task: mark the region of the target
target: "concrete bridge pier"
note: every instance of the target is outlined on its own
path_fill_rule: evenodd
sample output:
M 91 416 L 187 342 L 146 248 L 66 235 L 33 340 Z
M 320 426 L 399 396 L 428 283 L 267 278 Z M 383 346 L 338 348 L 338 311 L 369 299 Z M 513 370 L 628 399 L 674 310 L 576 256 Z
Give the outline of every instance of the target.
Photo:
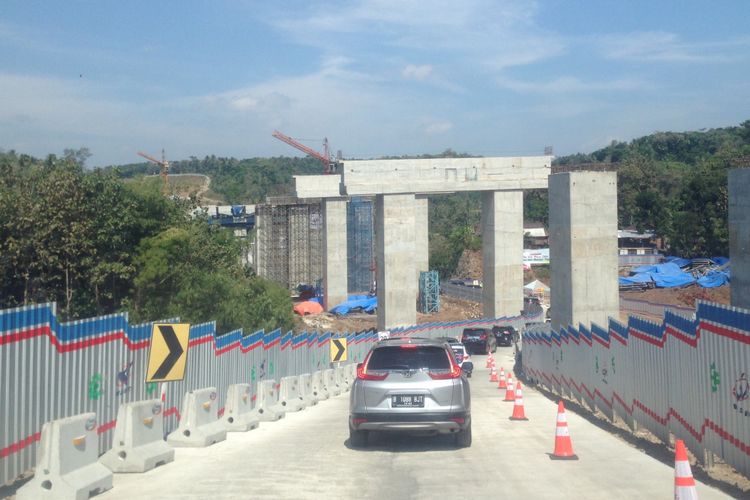
M 417 284 L 417 290 L 418 287 L 420 272 L 424 272 L 429 271 L 429 203 L 427 195 L 416 195 L 415 200 L 415 258 L 414 256 Z
M 377 278 L 378 319 L 377 324 L 379 331 L 399 326 L 412 325 L 416 323 L 417 280 L 415 278 L 415 250 L 416 232 L 415 221 L 416 203 L 414 194 L 382 194 L 376 196 L 375 215 Z
M 582 323 L 588 327 L 593 322 L 606 328 L 609 317 L 619 318 L 618 256 L 617 239 L 617 180 L 615 172 L 588 172 L 584 171 L 553 174 L 549 176 L 549 212 L 551 291 L 551 321 L 553 330 Z
M 323 273 L 324 307 L 327 310 L 347 300 L 348 295 L 347 240 L 347 202 L 345 198 L 323 198 L 323 218 L 324 222 L 323 239 Z
M 514 316 L 520 314 L 523 309 L 523 269 L 521 264 L 523 256 L 523 191 L 482 191 L 482 202 L 481 225 L 483 260 L 483 312 L 485 317 Z

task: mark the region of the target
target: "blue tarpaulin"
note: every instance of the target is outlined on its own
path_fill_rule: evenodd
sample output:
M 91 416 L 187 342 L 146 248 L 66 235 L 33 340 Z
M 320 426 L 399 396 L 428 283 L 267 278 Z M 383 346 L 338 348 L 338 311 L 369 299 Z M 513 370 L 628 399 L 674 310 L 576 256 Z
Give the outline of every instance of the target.
M 336 306 L 329 310 L 329 312 L 339 315 L 344 315 L 354 311 L 363 311 L 369 313 L 373 313 L 377 308 L 377 297 L 371 297 L 367 295 L 351 295 L 347 301 Z
M 698 285 L 705 288 L 710 288 L 719 287 L 729 282 L 729 277 L 727 273 L 720 271 L 711 271 L 705 275 L 697 280 Z
M 691 260 L 677 257 L 675 256 L 668 256 L 666 257 L 665 258 L 665 263 L 672 263 L 676 264 L 679 268 L 685 267 L 691 264 Z

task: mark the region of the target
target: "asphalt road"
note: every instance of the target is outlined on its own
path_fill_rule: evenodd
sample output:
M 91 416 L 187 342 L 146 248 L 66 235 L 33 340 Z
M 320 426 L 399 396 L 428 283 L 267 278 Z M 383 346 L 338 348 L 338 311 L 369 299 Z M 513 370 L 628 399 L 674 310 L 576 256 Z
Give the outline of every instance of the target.
M 531 388 L 523 391 L 527 422 L 509 421 L 513 404 L 501 401 L 504 394 L 495 383 L 489 383 L 484 356 L 475 356 L 476 372 L 472 378 L 473 412 L 473 444 L 470 449 L 454 449 L 452 437 L 417 437 L 394 435 L 377 435 L 366 450 L 351 449 L 348 445 L 348 393 L 329 400 L 273 423 L 262 423 L 258 429 L 245 433 L 230 433 L 226 441 L 205 449 L 177 449 L 175 461 L 144 474 L 115 474 L 113 489 L 97 497 L 103 500 L 144 498 L 191 499 L 282 498 L 432 499 L 437 498 L 592 499 L 673 498 L 673 469 L 571 412 L 567 413 L 574 451 L 581 459 L 577 461 L 554 461 L 548 458 L 553 449 L 557 405 Z M 698 484 L 701 500 L 730 498 L 714 488 Z M 499 348 L 496 355 L 506 369 L 512 366 L 511 348 Z

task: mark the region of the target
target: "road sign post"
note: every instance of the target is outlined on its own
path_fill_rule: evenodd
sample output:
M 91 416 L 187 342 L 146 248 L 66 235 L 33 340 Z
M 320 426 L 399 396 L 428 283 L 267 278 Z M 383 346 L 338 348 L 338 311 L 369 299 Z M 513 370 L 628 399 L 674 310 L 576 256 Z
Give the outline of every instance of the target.
M 330 346 L 330 352 L 331 362 L 341 362 L 347 360 L 347 338 L 339 338 L 337 339 L 331 339 Z

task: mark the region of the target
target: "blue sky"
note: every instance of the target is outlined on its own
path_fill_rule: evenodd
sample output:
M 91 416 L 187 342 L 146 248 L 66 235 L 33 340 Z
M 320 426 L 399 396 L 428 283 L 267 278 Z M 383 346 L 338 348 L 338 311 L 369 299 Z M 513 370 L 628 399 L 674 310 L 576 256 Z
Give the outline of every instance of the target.
M 628 140 L 657 131 L 679 131 L 736 125 L 750 117 L 750 1 L 642 1 L 630 0 L 462 1 L 356 0 L 342 2 L 182 1 L 55 1 L 3 0 L 0 10 L 0 148 L 41 156 L 68 148 L 88 147 L 93 155 L 89 162 L 93 166 L 139 161 L 136 150 L 156 153 L 164 147 L 170 160 L 210 154 L 239 157 L 296 155 L 296 151 L 270 136 L 275 128 L 319 150 L 324 136 L 349 159 L 440 152 L 447 149 L 488 156 L 539 154 L 550 144 L 557 155 L 596 150 L 614 140 Z

